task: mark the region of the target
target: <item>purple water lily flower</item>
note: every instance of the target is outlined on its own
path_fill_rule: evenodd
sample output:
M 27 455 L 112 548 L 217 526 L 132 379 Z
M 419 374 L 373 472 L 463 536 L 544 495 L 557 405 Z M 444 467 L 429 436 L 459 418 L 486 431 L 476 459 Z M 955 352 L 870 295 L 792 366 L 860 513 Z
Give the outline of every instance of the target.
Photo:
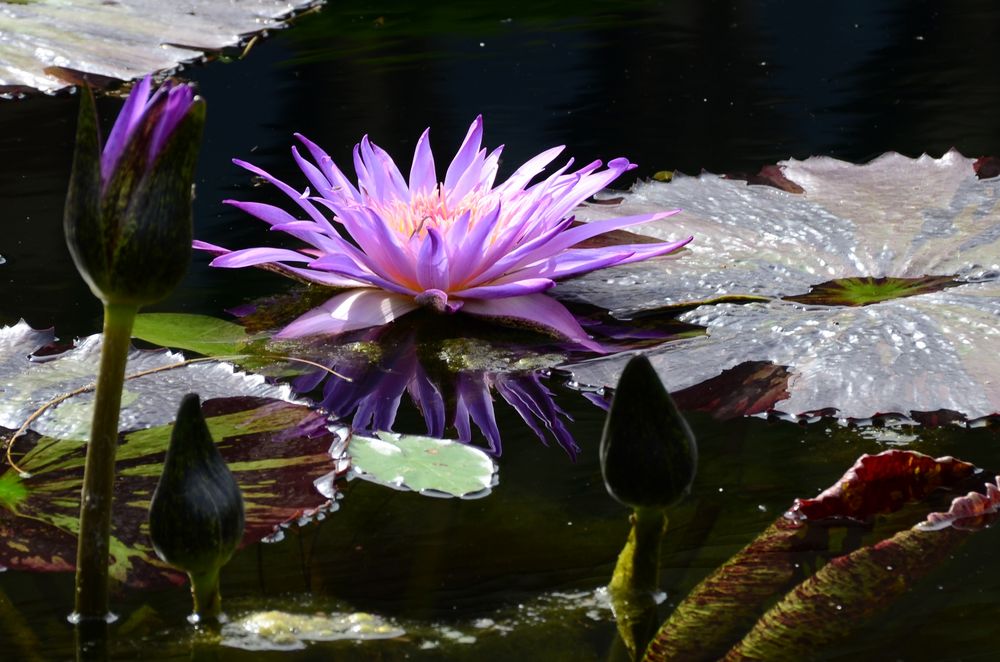
M 561 278 L 670 253 L 692 240 L 580 249 L 580 243 L 609 231 L 666 217 L 678 210 L 639 215 L 575 225 L 572 210 L 635 165 L 623 158 L 611 160 L 603 171 L 599 160 L 569 173 L 573 159 L 539 182 L 530 184 L 564 148 L 550 148 L 526 162 L 501 184 L 494 186 L 502 147 L 490 152 L 481 147 L 482 117 L 476 118 L 440 183 L 426 130 L 418 141 L 407 181 L 389 155 L 364 137 L 353 153 L 358 185 L 353 184 L 322 149 L 301 135 L 296 135 L 313 161 L 309 161 L 293 146 L 292 155 L 312 186 L 299 191 L 250 163 L 234 162 L 275 185 L 308 217 L 305 221 L 278 207 L 257 202 L 225 201 L 312 246 L 299 250 L 260 247 L 233 251 L 199 241 L 194 246 L 218 255 L 211 264 L 218 267 L 264 266 L 311 282 L 348 289 L 292 322 L 277 335 L 286 338 L 337 333 L 385 324 L 424 305 L 447 313 L 461 312 L 530 326 L 599 350 L 564 306 L 543 293 Z

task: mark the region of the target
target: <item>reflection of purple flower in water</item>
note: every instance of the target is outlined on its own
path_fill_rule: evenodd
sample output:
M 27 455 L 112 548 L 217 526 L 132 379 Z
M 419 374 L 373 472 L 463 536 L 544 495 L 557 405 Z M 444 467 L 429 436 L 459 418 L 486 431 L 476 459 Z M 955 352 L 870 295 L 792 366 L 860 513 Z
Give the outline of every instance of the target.
M 429 436 L 443 437 L 448 426 L 454 427 L 461 441 L 471 442 L 473 423 L 482 432 L 494 454 L 501 454 L 502 446 L 494 408 L 494 392 L 508 403 L 544 443 L 553 437 L 572 457 L 579 450 L 564 422 L 569 416 L 555 404 L 553 393 L 543 384 L 538 371 L 526 370 L 507 372 L 484 370 L 435 370 L 432 377 L 419 355 L 414 333 L 410 333 L 399 342 L 382 342 L 376 359 L 369 358 L 374 352 L 360 351 L 334 363 L 331 368 L 353 381 L 328 377 L 328 373 L 320 371 L 299 377 L 292 385 L 300 392 L 308 392 L 322 385 L 323 393 L 322 405 L 336 415 L 345 418 L 353 416 L 352 425 L 357 430 L 391 430 L 406 393 L 422 414 Z M 381 334 L 377 332 L 368 334 L 371 341 Z

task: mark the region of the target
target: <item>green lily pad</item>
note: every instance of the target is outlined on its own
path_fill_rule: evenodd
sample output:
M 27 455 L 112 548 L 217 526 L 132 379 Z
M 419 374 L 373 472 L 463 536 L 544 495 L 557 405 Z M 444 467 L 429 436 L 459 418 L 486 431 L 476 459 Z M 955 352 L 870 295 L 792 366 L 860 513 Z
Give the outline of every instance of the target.
M 238 397 L 205 401 L 203 408 L 210 431 L 243 492 L 246 509 L 246 528 L 243 544 L 281 538 L 284 525 L 317 517 L 335 508 L 333 481 L 342 465 L 333 461 L 328 450 L 347 432 L 343 428 L 331 433 L 324 413 L 303 405 L 261 398 Z M 14 457 L 27 476 L 9 467 L 0 476 L 0 565 L 14 569 L 38 571 L 68 571 L 73 569 L 78 528 L 79 501 L 86 447 L 83 441 L 45 437 L 33 432 L 15 441 Z M 161 562 L 150 547 L 146 520 L 149 501 L 159 477 L 172 425 L 165 425 L 121 434 L 118 451 L 111 547 L 111 576 L 136 587 L 184 579 Z
M 378 432 L 375 437 L 351 435 L 347 449 L 351 459 L 353 476 L 401 490 L 410 490 L 432 496 L 475 498 L 486 496 L 497 482 L 497 466 L 485 452 L 460 442 L 423 436 Z
M 231 356 L 243 351 L 248 341 L 247 331 L 239 324 L 204 315 L 165 313 L 144 313 L 136 316 L 132 336 L 160 346 L 192 351 L 207 356 Z
M 880 278 L 862 277 L 837 279 L 816 285 L 806 294 L 784 297 L 785 300 L 800 303 L 818 305 L 865 306 L 880 302 L 928 293 L 960 285 L 960 282 L 945 276 L 928 276 L 917 278 L 902 278 L 884 277 Z

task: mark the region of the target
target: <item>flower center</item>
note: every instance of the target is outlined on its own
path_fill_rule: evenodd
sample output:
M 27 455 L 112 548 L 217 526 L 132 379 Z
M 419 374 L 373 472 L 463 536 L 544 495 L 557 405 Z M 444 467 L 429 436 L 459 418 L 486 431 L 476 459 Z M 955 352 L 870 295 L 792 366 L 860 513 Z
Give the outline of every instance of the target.
M 447 194 L 440 186 L 430 193 L 414 194 L 409 201 L 397 199 L 386 201 L 369 200 L 368 205 L 374 211 L 403 239 L 418 238 L 423 239 L 430 228 L 434 228 L 447 237 L 464 215 L 469 212 L 468 228 L 472 228 L 491 208 L 492 196 L 471 192 L 457 200 L 449 200 Z

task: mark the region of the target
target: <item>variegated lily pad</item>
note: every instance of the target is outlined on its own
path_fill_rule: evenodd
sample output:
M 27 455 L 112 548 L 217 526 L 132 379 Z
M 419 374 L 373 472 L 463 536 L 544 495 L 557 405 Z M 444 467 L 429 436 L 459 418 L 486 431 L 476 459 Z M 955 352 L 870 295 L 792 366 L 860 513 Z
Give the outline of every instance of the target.
M 77 0 L 70 2 L 55 0 L 19 0 L 0 3 L 0 90 L 8 94 L 33 89 L 51 93 L 77 82 L 86 75 L 100 79 L 130 80 L 148 74 L 176 68 L 179 64 L 199 58 L 207 51 L 216 51 L 238 44 L 244 35 L 281 27 L 281 19 L 296 11 L 317 4 L 316 0 L 246 0 L 223 2 L 212 0 L 185 0 L 166 2 L 159 0 Z
M 562 296 L 605 306 L 626 317 L 665 307 L 695 307 L 678 319 L 707 327 L 707 336 L 677 341 L 651 351 L 649 357 L 671 391 L 690 387 L 746 362 L 768 362 L 789 369 L 788 398 L 773 405 L 777 411 L 795 415 L 820 411 L 860 420 L 884 413 L 908 414 L 946 409 L 974 419 L 1000 412 L 1000 230 L 1000 179 L 978 179 L 971 160 L 951 151 L 939 159 L 911 159 L 891 153 L 861 167 L 827 158 L 782 162 L 783 176 L 803 190 L 802 194 L 705 175 L 698 178 L 677 177 L 671 184 L 642 183 L 608 214 L 639 213 L 658 206 L 684 207 L 685 213 L 638 229 L 663 239 L 694 233 L 689 253 L 675 260 L 649 261 L 588 275 L 558 286 Z M 612 356 L 566 366 L 578 382 L 596 385 L 614 384 L 628 357 Z M 602 206 L 587 211 L 594 219 L 605 213 Z
M 35 411 L 54 398 L 94 383 L 99 365 L 101 335 L 93 335 L 78 341 L 73 349 L 56 355 L 36 358 L 30 355 L 53 341 L 52 331 L 35 331 L 22 322 L 12 327 L 0 327 L 0 427 L 16 429 Z M 126 381 L 119 429 L 133 430 L 171 422 L 182 395 L 196 391 L 205 399 L 223 397 L 246 396 L 293 400 L 290 388 L 267 383 L 264 377 L 240 372 L 230 364 L 217 361 L 205 361 L 154 373 Z M 89 431 L 93 392 L 77 395 L 48 410 L 30 425 L 33 430 L 50 437 L 76 439 L 86 438 Z M 126 370 L 127 375 L 181 363 L 186 359 L 183 355 L 165 350 L 150 351 L 132 349 Z
M 245 544 L 280 537 L 284 525 L 323 515 L 336 507 L 332 482 L 339 468 L 329 454 L 330 448 L 347 436 L 343 428 L 331 433 L 325 414 L 302 405 L 267 399 L 242 397 L 210 400 L 202 404 L 209 429 L 242 490 L 246 508 Z M 82 441 L 50 438 L 31 433 L 17 440 L 14 451 L 19 465 L 28 475 L 9 467 L 0 475 L 0 567 L 31 571 L 68 571 L 73 569 L 86 444 Z M 165 581 L 182 581 L 183 576 L 161 563 L 151 548 L 146 524 L 149 501 L 160 474 L 172 426 L 163 426 L 121 434 L 118 452 L 110 572 L 117 579 L 138 587 Z
M 886 610 L 933 569 L 955 557 L 955 550 L 975 533 L 994 523 L 1000 494 L 996 480 L 969 463 L 950 457 L 935 458 L 910 451 L 892 450 L 873 456 L 863 455 L 839 481 L 812 499 L 799 499 L 767 529 L 694 588 L 668 618 L 648 648 L 644 660 L 787 659 L 803 659 L 845 637 Z M 955 500 L 948 513 L 932 513 L 918 525 L 870 545 L 856 548 L 862 537 L 846 534 L 842 549 L 837 550 L 834 533 L 898 512 L 906 505 L 929 500 L 930 495 L 943 489 L 960 490 L 972 487 L 977 490 Z M 809 577 L 810 568 L 826 557 L 831 560 Z M 775 605 L 774 596 L 784 596 Z

